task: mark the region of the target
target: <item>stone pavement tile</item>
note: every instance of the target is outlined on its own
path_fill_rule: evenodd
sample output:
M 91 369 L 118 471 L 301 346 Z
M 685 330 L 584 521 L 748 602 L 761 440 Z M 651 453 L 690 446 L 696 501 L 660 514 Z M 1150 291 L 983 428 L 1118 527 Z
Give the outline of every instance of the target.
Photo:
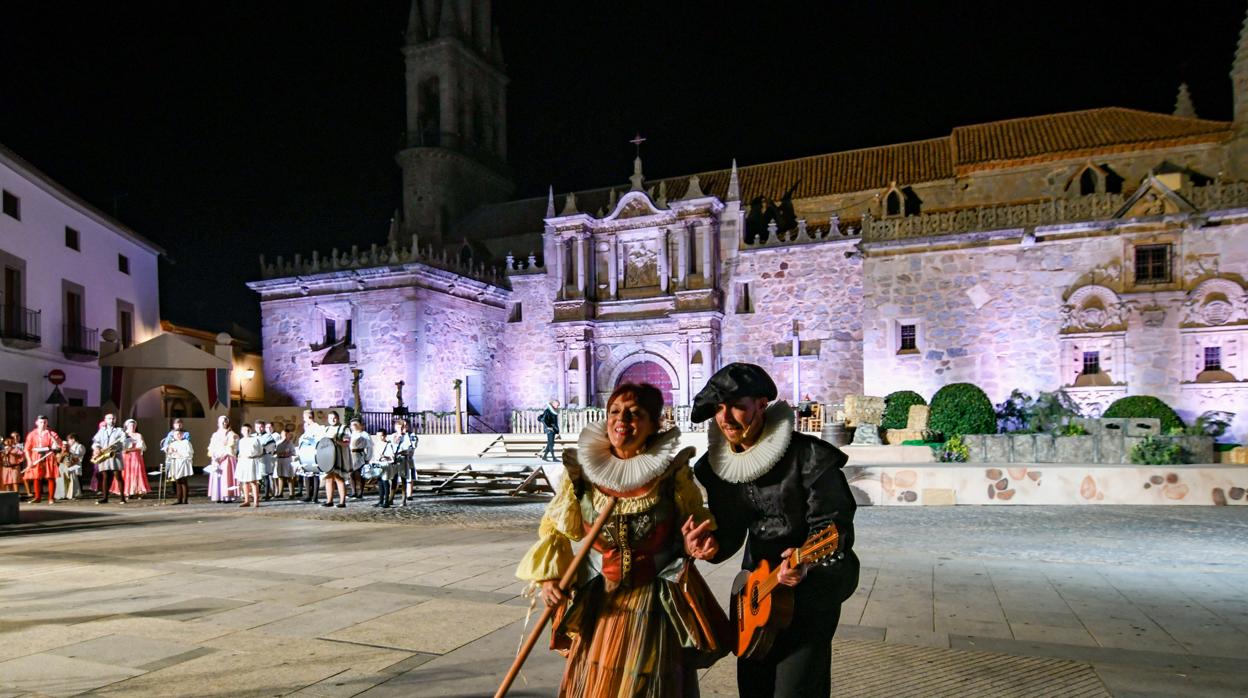
M 392 674 L 368 673 L 351 670 L 345 670 L 339 673 L 304 688 L 290 695 L 302 697 L 327 698 L 350 698 L 393 678 Z
M 333 579 L 318 586 L 320 586 L 331 589 L 352 590 L 374 583 L 374 580 L 355 576 L 349 577 Z
M 431 660 L 361 694 L 360 698 L 399 698 L 437 696 L 492 696 L 511 663 L 524 632 L 523 621 L 510 623 L 471 642 L 450 653 Z M 540 641 L 523 666 L 522 678 L 516 680 L 508 694 L 516 698 L 555 696 L 566 661 L 558 654 L 547 650 Z
M 835 636 L 838 639 L 845 639 L 884 642 L 887 629 L 869 626 L 851 625 L 839 624 Z
M 1167 634 L 1159 627 L 1150 621 L 1137 618 L 1128 619 L 1084 617 L 1085 627 L 1102 647 L 1155 651 L 1167 653 L 1185 653 L 1186 649 Z
M 1241 672 L 1226 672 L 1197 669 L 1185 671 L 1158 669 L 1146 666 L 1094 663 L 1093 666 L 1098 676 L 1111 691 L 1115 698 L 1173 698 L 1177 696 L 1199 696 L 1203 698 L 1242 698 L 1245 694 L 1245 675 Z
M 933 605 L 933 615 L 936 620 L 968 620 L 1005 623 L 1006 617 L 1001 608 L 996 602 L 994 597 L 990 603 L 978 601 L 974 602 L 943 601 L 938 599 Z
M 215 625 L 205 620 L 190 623 L 162 618 L 125 615 L 111 615 L 104 618 L 74 625 L 67 630 L 73 633 L 75 639 L 110 634 L 120 634 L 137 636 L 164 641 L 197 644 L 212 638 L 233 632 L 237 629 L 224 626 Z
M 1005 608 L 1005 617 L 1011 626 L 1040 625 L 1045 626 L 1084 630 L 1083 623 L 1072 613 L 1067 610 L 1055 612 L 1045 612 L 1014 610 Z
M 243 630 L 290 618 L 306 612 L 307 608 L 267 602 L 261 602 L 241 606 L 214 614 L 203 619 L 187 621 L 191 625 L 203 621 L 215 626 L 223 626 L 239 630 Z
M 347 668 L 339 664 L 309 662 L 305 663 L 285 663 L 269 662 L 254 654 L 237 652 L 218 652 L 97 689 L 94 694 L 105 696 L 121 696 L 127 698 L 159 698 L 192 694 L 201 698 L 222 698 L 238 696 L 259 698 L 291 693 L 343 671 Z
M 308 610 L 300 614 L 250 629 L 257 632 L 276 637 L 311 638 L 326 636 L 334 632 L 371 619 L 384 614 L 385 610 L 345 607 L 337 609 L 324 609 Z
M 920 645 L 938 647 L 949 647 L 949 638 L 947 634 L 926 630 L 921 630 L 905 628 L 887 627 L 885 637 L 885 642 L 913 645 Z
M 1012 638 L 1013 636 L 1009 625 L 1004 622 L 990 622 L 973 620 L 951 619 L 938 619 L 935 623 L 935 630 L 937 634 L 952 635 L 950 634 L 987 637 Z
M 21 657 L 42 652 L 109 634 L 108 630 L 76 625 L 71 629 L 62 625 L 46 624 L 28 625 L 7 620 L 0 620 L 0 661 Z
M 425 599 L 434 598 L 449 598 L 486 603 L 499 603 L 509 600 L 513 595 L 480 590 L 466 589 L 458 587 L 437 587 L 424 585 L 383 582 L 376 582 L 360 589 L 360 593 L 383 592 L 381 593 L 413 596 Z
M 332 633 L 325 637 L 332 639 L 437 654 L 444 654 L 497 630 L 511 622 L 524 617 L 524 610 L 515 607 L 447 599 L 435 599 Z
M 314 610 L 338 610 L 351 609 L 371 613 L 371 617 L 395 611 L 429 599 L 431 595 L 415 593 L 399 593 L 368 587 L 364 587 L 347 593 L 305 605 L 299 608 Z
M 249 586 L 236 592 L 230 593 L 230 598 L 259 602 L 268 602 L 293 606 L 300 606 L 343 595 L 347 590 L 323 585 L 314 585 L 282 582 L 274 585 L 257 588 Z
M 1096 641 L 1086 630 L 1081 627 L 1053 626 L 1024 623 L 1010 623 L 1010 629 L 1015 639 L 1075 645 L 1096 646 Z
M 246 605 L 246 602 L 222 598 L 198 596 L 186 598 L 170 604 L 150 608 L 131 614 L 143 617 L 155 617 L 176 620 L 190 620 Z
M 1245 673 L 1243 660 L 1235 658 L 1159 652 L 1155 651 L 1085 646 L 1046 642 L 958 636 L 950 636 L 950 646 L 956 649 L 971 649 L 1008 654 L 1064 658 L 1090 662 L 1097 665 L 1106 664 L 1134 665 L 1151 669 L 1181 672 L 1204 671 Z
M 410 657 L 412 653 L 407 651 L 382 647 L 312 638 L 289 638 L 279 640 L 270 635 L 255 631 L 240 631 L 229 635 L 223 636 L 204 642 L 205 646 L 228 652 L 250 654 L 260 666 L 274 666 L 282 664 L 332 664 L 343 670 L 350 668 L 367 673 L 379 673 Z
M 184 654 L 196 649 L 193 645 L 130 635 L 111 635 L 50 650 L 46 653 L 76 659 L 80 659 L 115 666 L 142 669 L 149 665 L 176 655 Z
M 112 684 L 142 674 L 140 670 L 49 654 L 37 654 L 0 663 L 0 687 L 51 696 L 69 696 Z

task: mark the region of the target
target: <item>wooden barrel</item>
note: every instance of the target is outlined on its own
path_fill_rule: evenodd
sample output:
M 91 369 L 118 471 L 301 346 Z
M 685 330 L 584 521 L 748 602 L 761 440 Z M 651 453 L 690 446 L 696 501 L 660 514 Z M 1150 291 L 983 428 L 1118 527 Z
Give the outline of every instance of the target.
M 838 447 L 847 445 L 850 441 L 852 435 L 843 422 L 837 422 L 825 421 L 821 434 L 821 438 L 831 444 Z

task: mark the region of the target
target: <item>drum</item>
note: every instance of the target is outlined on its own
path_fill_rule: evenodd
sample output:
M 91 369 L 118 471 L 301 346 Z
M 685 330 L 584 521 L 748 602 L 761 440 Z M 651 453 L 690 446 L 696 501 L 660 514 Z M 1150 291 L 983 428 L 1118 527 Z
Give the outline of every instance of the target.
M 365 463 L 361 468 L 360 473 L 365 480 L 369 480 L 384 477 L 388 477 L 389 470 L 391 463 L 375 462 Z
M 328 473 L 333 470 L 337 448 L 335 442 L 330 437 L 325 437 L 320 439 L 316 442 L 312 456 L 312 465 L 305 464 L 305 469 L 310 470 L 314 470 L 321 473 Z

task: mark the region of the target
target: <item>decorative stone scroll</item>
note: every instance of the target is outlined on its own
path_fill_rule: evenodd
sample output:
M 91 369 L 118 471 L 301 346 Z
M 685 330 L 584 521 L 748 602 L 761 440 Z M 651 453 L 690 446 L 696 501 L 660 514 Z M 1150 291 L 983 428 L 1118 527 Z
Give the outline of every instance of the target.
M 1182 306 L 1182 324 L 1186 326 L 1202 326 L 1211 327 L 1248 322 L 1248 293 L 1237 283 L 1227 278 L 1215 278 L 1204 281 L 1189 293 Z
M 1080 288 L 1073 293 L 1062 307 L 1062 333 L 1079 333 L 1125 331 L 1127 322 L 1128 308 L 1114 291 L 1104 286 L 1096 285 L 1089 285 Z

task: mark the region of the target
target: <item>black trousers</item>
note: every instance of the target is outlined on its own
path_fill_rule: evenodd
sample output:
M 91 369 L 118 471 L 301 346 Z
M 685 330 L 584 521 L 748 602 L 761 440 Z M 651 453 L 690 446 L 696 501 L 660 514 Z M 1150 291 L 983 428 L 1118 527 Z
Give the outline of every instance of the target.
M 737 670 L 739 695 L 762 698 L 814 698 L 831 697 L 831 639 L 839 622 L 840 604 L 832 611 L 821 610 L 818 614 L 803 614 L 800 605 L 795 610 L 793 624 L 778 637 L 770 652 L 762 660 L 738 659 Z
M 317 501 L 319 498 L 320 478 L 317 476 L 306 476 L 302 478 L 304 483 L 305 491 L 304 497 L 309 498 L 313 501 Z
M 546 437 L 547 441 L 545 449 L 541 455 L 544 459 L 548 454 L 553 461 L 554 458 L 554 445 L 557 432 L 547 427 L 546 432 Z

